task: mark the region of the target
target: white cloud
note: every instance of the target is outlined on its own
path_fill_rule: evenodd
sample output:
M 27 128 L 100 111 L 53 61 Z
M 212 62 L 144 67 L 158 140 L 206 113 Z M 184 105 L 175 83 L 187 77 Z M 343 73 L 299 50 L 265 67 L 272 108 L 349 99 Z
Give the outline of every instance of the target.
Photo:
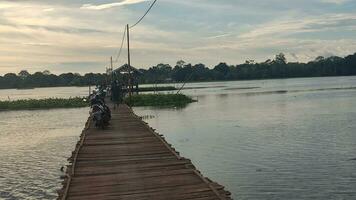
M 94 10 L 98 10 L 109 9 L 110 8 L 122 6 L 126 5 L 135 4 L 147 1 L 149 0 L 123 0 L 123 1 L 115 3 L 101 4 L 99 5 L 85 4 L 80 8 L 83 9 Z
M 206 39 L 214 39 L 227 37 L 233 35 L 230 33 L 223 33 L 225 34 L 221 34 L 212 36 L 206 37 Z
M 298 3 L 299 8 L 285 9 L 286 4 L 282 4 L 283 0 L 270 0 L 275 4 L 266 3 L 261 6 L 261 1 L 255 0 L 246 2 L 238 0 L 221 2 L 206 0 L 181 1 L 171 0 L 161 0 L 156 12 L 150 13 L 151 17 L 131 31 L 132 59 L 133 65 L 140 67 L 146 67 L 163 62 L 173 64 L 180 58 L 193 63 L 201 62 L 211 66 L 222 61 L 234 64 L 241 63 L 248 59 L 263 61 L 283 51 L 291 61 L 307 61 L 319 55 L 337 55 L 342 56 L 356 52 L 356 37 L 353 33 L 356 29 L 356 14 L 340 11 L 330 11 L 335 5 L 347 1 L 323 0 L 312 0 L 318 4 L 318 11 L 308 10 L 307 6 L 312 5 L 308 0 L 293 1 Z M 30 70 L 38 70 L 37 66 L 42 66 L 42 71 L 49 66 L 55 66 L 58 71 L 64 72 L 71 71 L 88 70 L 75 63 L 93 63 L 93 68 L 88 69 L 102 71 L 110 56 L 114 56 L 120 46 L 124 25 L 128 22 L 136 20 L 137 13 L 125 7 L 121 7 L 120 12 L 92 12 L 92 10 L 100 10 L 137 3 L 145 2 L 147 0 L 126 0 L 108 4 L 86 5 L 81 6 L 83 1 L 67 4 L 71 0 L 34 0 L 30 3 L 26 0 L 0 2 L 0 73 L 12 72 L 17 71 L 25 67 Z M 118 64 L 124 64 L 126 54 L 122 54 L 123 56 Z M 328 6 L 322 16 L 319 9 L 323 9 Z M 321 6 L 321 1 L 331 3 Z M 71 68 L 69 63 L 74 63 Z
M 258 26 L 252 30 L 240 35 L 239 38 L 253 38 L 271 35 L 285 35 L 298 33 L 317 32 L 335 29 L 339 29 L 338 24 L 341 24 L 344 28 L 348 26 L 356 26 L 356 14 L 327 14 L 320 16 L 313 16 L 305 17 L 297 19 L 293 18 L 294 19 L 281 19 L 263 24 Z M 354 21 L 354 23 L 347 25 L 342 25 L 342 23 L 349 20 Z
M 50 12 L 54 11 L 54 8 L 44 8 L 43 11 L 46 12 Z
M 350 1 L 351 0 L 320 0 L 321 2 L 326 3 L 339 4 L 343 4 Z

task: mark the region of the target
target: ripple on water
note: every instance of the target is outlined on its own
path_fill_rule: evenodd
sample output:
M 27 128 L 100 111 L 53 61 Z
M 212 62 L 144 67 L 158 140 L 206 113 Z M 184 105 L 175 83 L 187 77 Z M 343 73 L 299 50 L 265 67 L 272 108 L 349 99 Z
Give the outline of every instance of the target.
M 235 199 L 261 200 L 270 199 L 289 199 L 331 200 L 335 199 L 352 200 L 356 199 L 356 162 L 348 159 L 354 158 L 356 154 L 356 135 L 354 134 L 356 117 L 355 87 L 356 83 L 354 79 L 339 78 L 280 80 L 274 80 L 264 81 L 263 88 L 257 88 L 252 91 L 222 90 L 220 94 L 228 91 L 232 93 L 221 95 L 216 91 L 209 93 L 205 92 L 203 98 L 199 98 L 198 104 L 193 104 L 184 109 L 177 111 L 138 108 L 134 110 L 140 115 L 156 115 L 154 119 L 145 120 L 159 132 L 184 156 L 190 158 L 195 165 L 203 174 L 225 186 L 231 191 Z M 229 84 L 229 88 L 250 87 L 249 82 L 242 85 L 237 82 Z M 240 95 L 247 92 L 264 95 Z M 198 96 L 203 94 L 197 92 L 189 94 Z M 258 83 L 250 81 L 251 87 Z
M 67 159 L 73 150 L 86 121 L 88 115 L 88 111 L 85 107 L 81 109 L 61 109 L 42 111 L 0 112 L 0 119 L 8 118 L 7 126 L 2 127 L 0 146 L 0 162 L 1 166 L 0 171 L 0 189 L 1 187 L 0 199 L 55 199 L 57 195 L 56 190 L 61 187 L 59 178 L 62 173 L 59 168 L 67 164 Z
M 355 77 L 322 78 L 251 81 L 218 83 L 227 87 L 223 88 L 186 90 L 182 92 L 194 97 L 199 96 L 199 102 L 178 110 L 143 108 L 134 109 L 139 116 L 150 116 L 145 119 L 156 129 L 184 156 L 190 158 L 203 174 L 225 186 L 232 193 L 235 199 L 260 200 L 272 199 L 306 200 L 332 200 L 336 199 L 351 200 L 356 199 L 356 161 L 350 160 L 356 156 L 356 137 L 355 132 L 356 110 Z M 56 189 L 60 188 L 60 167 L 66 164 L 88 115 L 87 109 L 59 110 L 49 111 L 0 112 L 1 129 L 0 134 L 0 199 L 53 199 L 56 195 Z M 217 83 L 193 83 L 187 87 L 202 87 L 216 86 Z M 263 95 L 240 95 L 245 92 L 262 92 Z M 65 94 L 52 89 L 52 93 Z M 240 89 L 261 86 L 261 88 L 249 89 Z M 73 88 L 61 90 L 71 92 Z M 226 88 L 241 88 L 228 90 Z M 281 91 L 274 93 L 268 91 Z

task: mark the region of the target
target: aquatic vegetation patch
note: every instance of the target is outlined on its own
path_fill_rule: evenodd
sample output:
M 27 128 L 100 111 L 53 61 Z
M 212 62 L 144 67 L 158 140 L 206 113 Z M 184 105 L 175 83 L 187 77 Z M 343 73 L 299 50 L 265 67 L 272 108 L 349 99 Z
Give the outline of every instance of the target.
M 139 94 L 137 95 L 133 95 L 130 97 L 125 97 L 124 102 L 129 105 L 132 106 L 137 107 L 144 106 L 165 107 L 180 107 L 196 101 L 190 97 L 187 96 L 183 94 Z
M 161 87 L 142 87 L 137 90 L 140 92 L 145 92 L 160 91 L 173 91 L 178 89 L 172 86 L 163 86 Z
M 89 105 L 87 101 L 84 99 L 80 97 L 76 97 L 74 98 L 65 99 L 63 98 L 57 98 L 35 99 L 26 99 L 22 100 L 6 101 L 0 101 L 0 110 L 23 110 L 42 109 L 63 108 L 72 108 L 85 107 Z

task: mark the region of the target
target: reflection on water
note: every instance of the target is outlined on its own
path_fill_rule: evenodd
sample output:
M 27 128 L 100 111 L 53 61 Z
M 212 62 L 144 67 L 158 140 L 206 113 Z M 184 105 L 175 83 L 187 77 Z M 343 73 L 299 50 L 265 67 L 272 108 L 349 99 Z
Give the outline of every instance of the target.
M 342 90 L 356 90 L 356 87 L 340 87 L 338 88 L 325 88 L 313 89 L 295 90 L 285 90 L 267 91 L 250 92 L 242 93 L 239 94 L 243 95 L 257 95 L 274 94 L 279 94 L 290 93 L 307 92 L 327 91 Z
M 155 118 L 145 120 L 166 137 L 182 155 L 192 159 L 195 165 L 207 176 L 226 186 L 232 192 L 235 199 L 345 199 L 351 200 L 356 199 L 356 162 L 351 159 L 356 157 L 356 136 L 354 131 L 356 127 L 356 90 L 352 89 L 356 86 L 355 77 L 335 77 L 330 78 L 272 80 L 216 83 L 230 88 L 249 87 L 260 87 L 241 91 L 210 88 L 199 90 L 184 90 L 184 92 L 198 99 L 199 103 L 194 103 L 183 109 L 177 110 L 142 108 L 134 109 L 140 115 L 154 115 Z M 259 92 L 264 95 L 240 95 L 248 92 L 253 93 Z M 270 91 L 299 91 L 297 92 L 268 92 Z M 210 83 L 198 83 L 202 86 Z
M 232 88 L 227 88 L 224 90 L 245 90 L 254 89 L 261 88 L 259 87 L 230 87 Z
M 190 158 L 203 174 L 224 185 L 232 192 L 235 199 L 315 199 L 319 200 L 332 199 L 356 200 L 356 160 L 356 131 L 356 77 L 333 77 L 331 78 L 315 78 L 204 83 L 187 84 L 188 89 L 182 91 L 199 101 L 184 108 L 135 108 L 136 113 L 166 137 L 182 155 Z M 88 108 L 80 109 L 62 109 L 33 111 L 0 112 L 0 199 L 54 199 L 57 195 L 55 190 L 60 188 L 60 167 L 66 164 L 82 130 L 88 115 Z M 31 90 L 0 90 L 0 99 L 6 99 L 8 95 L 12 99 L 56 97 L 85 96 L 89 88 L 42 88 Z M 247 93 L 259 93 L 264 95 L 244 95 Z

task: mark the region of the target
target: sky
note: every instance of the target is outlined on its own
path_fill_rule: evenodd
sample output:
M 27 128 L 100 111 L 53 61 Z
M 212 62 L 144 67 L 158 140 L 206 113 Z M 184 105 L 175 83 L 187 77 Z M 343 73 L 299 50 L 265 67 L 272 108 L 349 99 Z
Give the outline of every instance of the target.
M 130 30 L 132 66 L 139 68 L 148 68 L 160 63 L 175 64 L 177 60 L 183 60 L 190 64 L 203 63 L 211 68 L 222 61 L 232 65 L 243 63 L 247 60 L 264 61 L 281 52 L 285 53 L 289 62 L 306 62 L 314 59 L 318 56 L 345 56 L 356 52 L 356 0 L 197 0 L 159 0 L 142 22 Z M 0 0 L 0 75 L 11 72 L 17 73 L 21 70 L 32 72 L 48 70 L 56 74 L 67 72 L 87 73 L 92 72 L 104 72 L 109 65 L 110 56 L 116 57 L 121 44 L 125 24 L 133 24 L 141 17 L 153 0 Z M 118 61 L 113 64 L 115 68 L 127 62 L 126 44 Z

